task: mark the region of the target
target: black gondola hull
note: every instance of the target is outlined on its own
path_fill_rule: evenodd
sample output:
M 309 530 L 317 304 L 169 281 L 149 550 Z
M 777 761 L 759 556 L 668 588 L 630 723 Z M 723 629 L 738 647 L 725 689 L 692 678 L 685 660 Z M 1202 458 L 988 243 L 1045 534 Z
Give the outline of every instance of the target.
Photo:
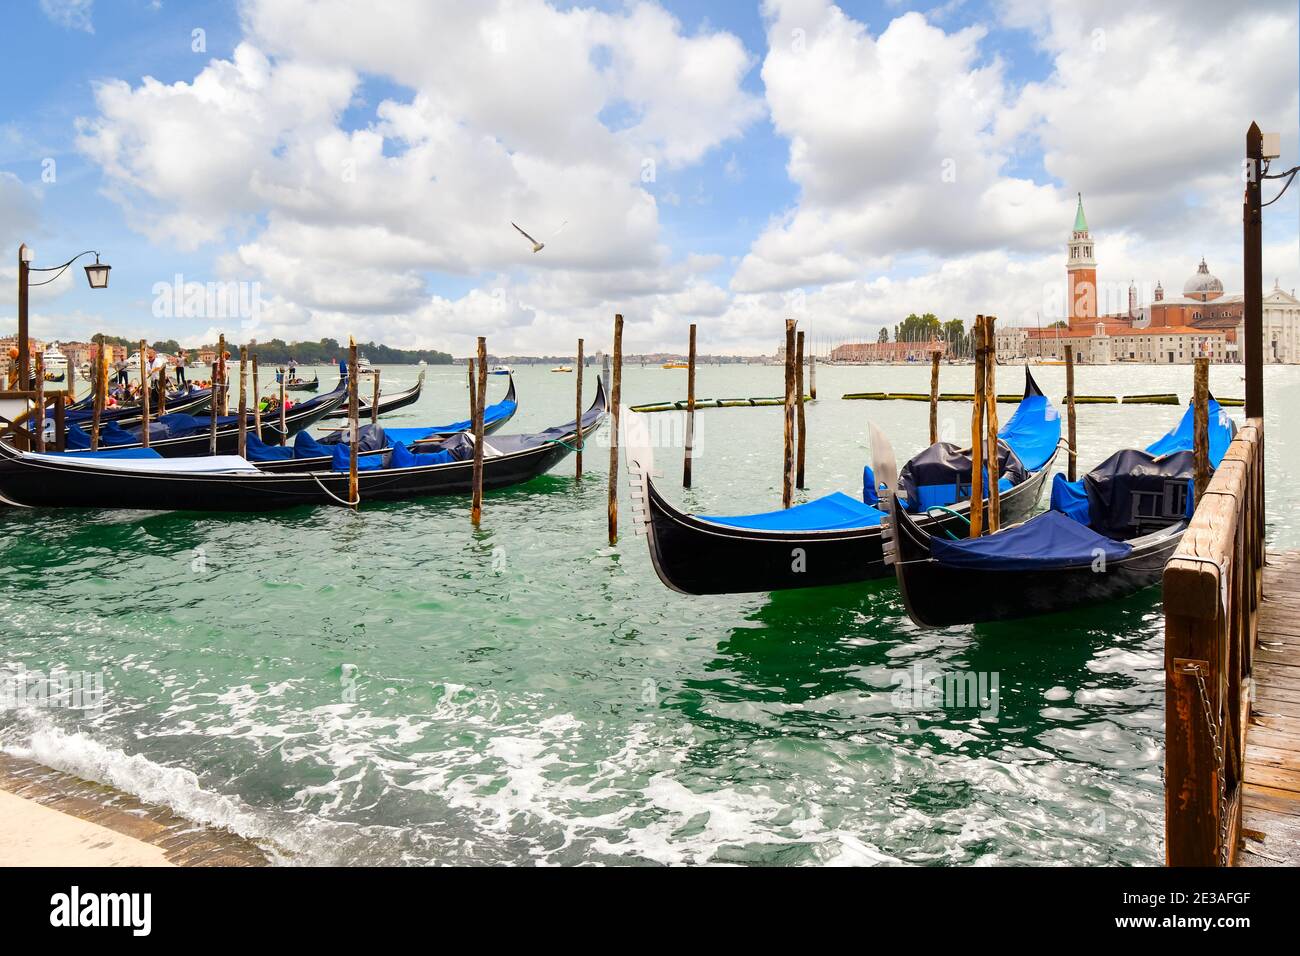
M 647 476 L 646 520 L 652 562 L 662 582 L 674 590 L 694 595 L 763 592 L 860 582 L 887 576 L 892 572 L 884 563 L 880 526 L 821 532 L 771 532 L 722 526 L 679 511 L 662 497 Z M 1023 520 L 1036 509 L 1051 461 L 1001 497 L 1002 512 L 1008 522 Z M 965 537 L 967 526 L 964 520 L 951 513 L 924 520 L 925 527 Z M 952 508 L 963 515 L 970 505 L 964 503 Z
M 1120 598 L 1161 583 L 1164 567 L 1177 548 L 1185 526 L 1180 524 L 1135 546 L 1130 554 L 1121 559 L 1063 567 L 1028 570 L 1002 570 L 947 567 L 931 557 L 929 529 L 922 528 L 908 515 L 895 511 L 891 527 L 895 535 L 898 559 L 894 567 L 909 617 L 920 626 L 934 628 L 1008 620 L 1061 612 Z

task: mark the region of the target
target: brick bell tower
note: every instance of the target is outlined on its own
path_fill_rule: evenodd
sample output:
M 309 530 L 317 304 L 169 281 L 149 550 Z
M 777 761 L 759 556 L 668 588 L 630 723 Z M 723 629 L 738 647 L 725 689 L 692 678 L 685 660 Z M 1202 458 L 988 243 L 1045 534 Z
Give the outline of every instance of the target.
M 1081 194 L 1079 194 L 1077 211 L 1072 233 L 1068 246 L 1069 256 L 1067 264 L 1068 319 L 1071 326 L 1089 323 L 1096 319 L 1098 313 L 1097 298 L 1096 263 L 1093 253 L 1093 243 L 1090 237 L 1082 205 Z

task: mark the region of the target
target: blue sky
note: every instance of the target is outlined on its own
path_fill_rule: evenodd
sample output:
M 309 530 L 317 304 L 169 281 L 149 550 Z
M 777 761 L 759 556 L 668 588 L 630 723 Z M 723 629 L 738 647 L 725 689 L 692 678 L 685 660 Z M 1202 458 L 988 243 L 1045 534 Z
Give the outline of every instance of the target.
M 1061 255 L 1049 223 L 1076 188 L 1092 188 L 1094 231 L 1115 235 L 1124 273 L 1177 275 L 1194 256 L 1168 244 L 1157 222 L 1223 203 L 1223 183 L 1198 182 L 1164 201 L 1178 207 L 1139 213 L 1120 199 L 1123 182 L 1078 184 L 1079 175 L 1053 175 L 1045 158 L 1056 134 L 1049 108 L 1009 144 L 992 146 L 993 169 L 968 208 L 979 210 L 1014 182 L 1037 188 L 1035 215 L 962 238 L 918 242 L 905 227 L 876 226 L 890 198 L 837 173 L 863 204 L 862 222 L 831 227 L 826 222 L 839 211 L 807 200 L 804 183 L 788 169 L 792 139 L 777 130 L 762 73 L 770 26 L 757 3 L 663 1 L 662 6 L 679 19 L 681 39 L 726 32 L 739 40 L 751 60 L 735 94 L 763 105 L 737 135 L 722 136 L 692 162 L 660 164 L 656 181 L 641 186 L 656 202 L 655 236 L 664 253 L 657 272 L 678 274 L 679 292 L 694 290 L 684 306 L 668 286 L 639 303 L 661 333 L 703 314 L 713 315 L 737 349 L 771 338 L 766 328 L 745 329 L 746 317 L 781 311 L 745 289 L 861 284 L 853 301 L 827 298 L 825 306 L 854 315 L 857 326 L 890 325 L 904 304 L 868 287 L 873 283 L 958 303 L 961 297 L 940 289 L 944 268 L 968 262 L 976 269 L 984 247 L 1003 258 L 986 266 L 988 295 L 1013 298 L 1002 285 L 1007 262 L 1048 264 Z M 14 177 L 27 193 L 17 235 L 0 229 L 4 242 L 25 239 L 37 249 L 37 265 L 52 265 L 87 247 L 99 248 L 115 269 L 109 291 L 92 294 L 80 279 L 54 300 L 37 302 L 37 310 L 55 317 L 45 334 L 82 335 L 102 326 L 123 334 L 191 339 L 212 327 L 205 319 L 158 320 L 149 314 L 153 283 L 177 273 L 196 281 L 221 278 L 223 262 L 244 242 L 262 245 L 281 210 L 257 210 L 225 231 L 221 240 L 190 248 L 146 235 L 128 212 L 123 186 L 77 145 L 78 119 L 98 117 L 95 84 L 120 79 L 136 89 L 146 75 L 165 83 L 191 83 L 211 60 L 229 60 L 246 33 L 236 4 L 225 2 L 15 0 L 0 42 L 0 82 L 24 94 L 0 100 L 0 175 Z M 506 283 L 513 305 L 503 326 L 519 336 L 518 349 L 545 348 L 557 315 L 603 314 L 607 302 L 582 283 L 635 266 L 593 260 L 549 273 L 542 258 L 509 263 L 487 258 L 466 268 L 407 267 L 423 284 L 438 322 L 410 309 L 369 327 L 373 335 L 460 344 L 454 316 L 478 292 Z M 980 2 L 902 3 L 844 1 L 839 9 L 875 39 L 910 11 L 922 13 L 937 45 L 967 26 L 984 30 L 974 61 L 963 66 L 972 73 L 999 62 L 1003 106 L 953 139 L 989 139 L 1027 85 L 1046 85 L 1062 103 L 1073 94 L 1050 39 L 1029 29 L 1004 26 L 995 5 Z M 344 133 L 373 128 L 381 100 L 410 104 L 417 91 L 393 78 L 362 68 L 360 81 L 335 124 Z M 1268 240 L 1285 253 L 1294 239 L 1300 207 L 1290 197 L 1270 210 Z M 287 301 L 285 315 L 299 316 L 303 338 L 314 330 L 313 315 L 333 329 L 346 319 L 316 303 Z M 1230 260 L 1234 241 L 1208 229 L 1206 237 L 1188 236 L 1198 251 Z M 638 122 L 640 112 L 615 102 L 598 117 L 611 129 Z M 630 3 L 600 2 L 559 6 L 604 9 L 612 18 L 628 15 Z M 1294 102 L 1278 95 L 1281 110 L 1290 110 L 1286 143 L 1296 143 Z M 262 292 L 292 300 L 283 283 L 265 274 Z M 807 263 L 781 245 L 809 236 Z M 569 305 L 555 298 L 555 283 L 582 288 Z M 193 29 L 205 30 L 206 51 L 191 51 Z M 93 32 L 77 25 L 77 9 L 89 10 Z M 1114 35 L 1122 36 L 1121 11 L 1108 14 Z M 41 182 L 50 159 L 57 165 L 55 182 Z M 397 158 L 402 149 L 387 139 L 383 156 Z M 942 203 L 933 211 L 936 231 L 944 229 Z M 826 256 L 852 263 L 825 271 Z M 938 127 L 920 137 L 949 136 L 953 131 Z M 0 323 L 10 324 L 12 306 L 0 308 Z M 1099 164 L 1113 146 L 1097 142 Z M 1147 44 L 1152 59 L 1158 59 L 1157 36 Z M 818 130 L 810 126 L 809 141 L 816 155 Z M 74 19 L 57 22 L 59 10 L 72 10 Z M 917 299 L 916 309 L 942 307 Z M 780 248 L 778 263 L 765 250 Z M 167 149 L 164 136 L 152 148 Z

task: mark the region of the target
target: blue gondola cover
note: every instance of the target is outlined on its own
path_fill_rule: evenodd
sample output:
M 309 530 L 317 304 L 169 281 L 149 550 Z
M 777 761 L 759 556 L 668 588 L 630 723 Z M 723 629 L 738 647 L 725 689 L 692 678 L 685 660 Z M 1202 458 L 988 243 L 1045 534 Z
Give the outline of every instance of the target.
M 864 527 L 878 525 L 884 517 L 883 512 L 840 492 L 835 492 L 821 498 L 780 511 L 738 516 L 699 516 L 702 520 L 733 527 L 773 531 L 816 531 Z
M 1125 557 L 1133 550 L 1129 544 L 1108 538 L 1055 511 L 1047 511 L 1018 526 L 989 536 L 957 541 L 936 537 L 931 540 L 931 555 L 944 566 L 995 571 L 1043 570 L 1091 564 L 1100 557 L 1111 563 Z

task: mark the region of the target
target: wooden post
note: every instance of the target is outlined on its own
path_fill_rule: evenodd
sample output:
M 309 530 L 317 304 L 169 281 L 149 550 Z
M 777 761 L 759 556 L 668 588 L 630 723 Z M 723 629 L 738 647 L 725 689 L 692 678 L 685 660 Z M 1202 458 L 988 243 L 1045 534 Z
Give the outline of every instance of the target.
M 575 421 L 580 432 L 583 413 L 583 400 L 582 402 L 584 363 L 584 339 L 579 337 L 577 345 L 576 387 L 575 408 Z M 575 478 L 580 481 L 582 477 L 583 467 L 582 459 L 584 442 L 581 434 L 579 434 L 575 455 L 576 460 L 575 473 Z
M 282 444 L 288 444 L 287 427 L 287 389 L 286 374 L 281 374 L 279 385 L 279 409 L 278 407 L 280 431 L 282 438 Z M 349 364 L 349 377 L 353 403 L 355 403 L 355 364 Z M 350 407 L 355 418 L 355 408 Z M 348 500 L 354 500 L 354 496 Z
M 98 346 L 95 364 L 93 370 L 92 386 L 94 393 L 92 416 L 91 451 L 98 450 L 100 431 L 100 421 L 105 402 L 106 384 L 106 378 L 105 345 L 101 334 Z
M 472 356 L 467 362 L 469 397 L 469 419 L 471 423 L 471 435 L 473 432 L 473 421 L 477 405 L 477 388 L 475 374 L 475 360 Z
M 372 374 L 372 387 L 371 420 L 373 425 L 378 425 L 379 415 L 380 381 L 380 370 L 376 368 Z
M 239 417 L 238 430 L 238 455 L 243 458 L 246 454 L 247 446 L 247 346 L 240 345 L 240 373 L 238 413 Z
M 30 383 L 26 377 L 30 374 L 29 307 L 29 260 L 30 252 L 24 242 L 20 246 L 18 256 L 18 304 L 17 355 L 19 390 L 27 391 Z
M 158 398 L 158 408 L 157 415 L 159 419 L 166 413 L 167 387 L 167 365 L 164 360 L 160 367 L 158 382 L 159 387 Z
M 1243 202 L 1243 264 L 1244 294 L 1242 355 L 1244 364 L 1245 390 L 1245 414 L 1247 419 L 1263 417 L 1263 379 L 1262 268 L 1262 208 L 1261 204 L 1262 134 L 1257 124 L 1252 122 L 1246 136 L 1246 152 L 1247 172 Z
M 795 427 L 794 400 L 795 376 L 792 369 L 795 347 L 795 320 L 786 319 L 785 361 L 785 396 L 784 405 L 782 495 L 783 508 L 790 508 L 793 502 L 793 490 L 795 466 L 794 455 L 794 431 Z
M 55 434 L 56 450 L 62 452 L 66 450 L 66 396 L 62 393 L 56 394 L 54 411 L 55 421 Z
M 477 340 L 477 382 L 474 412 L 472 420 L 474 436 L 472 504 L 471 515 L 472 524 L 477 527 L 481 521 L 483 490 L 483 456 L 485 396 L 487 385 L 487 354 L 485 337 L 479 336 Z
M 221 394 L 220 406 L 222 415 L 225 416 L 229 414 L 228 368 L 226 357 L 226 342 L 224 332 L 219 335 L 219 345 L 217 358 L 220 368 Z
M 973 538 L 983 534 L 984 519 L 983 458 L 984 432 L 983 412 L 984 406 L 983 396 L 985 387 L 984 362 L 985 356 L 983 332 L 984 316 L 977 315 L 971 341 L 975 350 L 975 358 L 971 432 L 972 436 L 972 474 L 969 516 L 970 520 L 969 536 Z
M 33 443 L 35 452 L 44 452 L 45 391 L 43 353 L 39 351 L 34 355 L 35 383 L 35 419 L 36 429 L 33 436 Z
M 602 356 L 602 369 L 601 374 L 606 396 L 611 395 L 610 355 L 607 353 Z
M 616 314 L 614 318 L 614 329 L 611 402 L 612 424 L 609 465 L 607 510 L 608 516 L 608 539 L 611 546 L 617 544 L 618 536 L 617 503 L 618 481 L 618 452 L 621 392 L 622 344 L 623 318 L 621 314 Z
M 142 421 L 141 428 L 141 443 L 143 448 L 149 448 L 150 416 L 150 395 L 147 350 L 147 340 L 141 339 L 139 344 L 141 388 Z
M 930 400 L 929 409 L 929 441 L 931 445 L 938 442 L 938 399 L 939 391 L 940 359 L 941 353 L 935 349 L 931 354 Z
M 985 394 L 987 429 L 987 451 L 989 476 L 987 525 L 990 533 L 996 533 L 1000 528 L 1000 479 L 998 437 L 999 424 L 998 419 L 996 381 L 996 361 L 995 316 L 985 316 L 984 332 L 986 356 L 985 379 Z
M 1076 481 L 1077 473 L 1076 424 L 1076 413 L 1073 348 L 1072 344 L 1065 344 L 1064 349 L 1064 355 L 1066 367 L 1067 440 L 1069 446 L 1068 455 L 1067 480 L 1071 482 Z
M 217 447 L 217 432 L 219 413 L 219 384 L 220 365 L 219 358 L 214 357 L 211 369 L 211 384 L 210 388 L 211 396 L 209 404 L 210 414 L 209 447 L 209 455 L 215 455 Z
M 1194 411 L 1194 484 L 1195 501 L 1198 505 L 1210 480 L 1210 471 L 1208 437 L 1208 396 L 1209 358 L 1195 358 L 1193 403 Z
M 357 350 L 355 339 L 349 336 L 349 393 L 348 398 L 349 444 L 349 469 L 348 502 L 355 509 L 359 501 L 358 466 L 357 462 L 359 438 Z M 282 401 L 281 405 L 282 427 L 284 419 L 283 398 L 286 388 L 286 375 L 281 375 L 281 391 Z
M 805 454 L 806 450 L 804 392 L 804 363 L 805 333 L 801 329 L 797 334 L 796 357 L 795 363 L 796 373 L 797 433 L 797 453 L 795 487 L 801 490 L 805 488 Z
M 683 473 L 683 488 L 691 488 L 692 479 L 695 405 L 695 372 L 697 353 L 697 325 L 693 322 L 689 328 L 688 363 L 688 389 L 685 428 L 685 443 Z
M 251 356 L 252 376 L 252 385 L 254 425 L 254 433 L 260 441 L 262 437 L 259 373 L 258 354 L 254 352 Z
M 815 375 L 816 365 L 816 351 L 815 342 L 812 342 L 808 355 L 808 384 L 809 398 L 814 401 L 817 399 L 817 395 Z

